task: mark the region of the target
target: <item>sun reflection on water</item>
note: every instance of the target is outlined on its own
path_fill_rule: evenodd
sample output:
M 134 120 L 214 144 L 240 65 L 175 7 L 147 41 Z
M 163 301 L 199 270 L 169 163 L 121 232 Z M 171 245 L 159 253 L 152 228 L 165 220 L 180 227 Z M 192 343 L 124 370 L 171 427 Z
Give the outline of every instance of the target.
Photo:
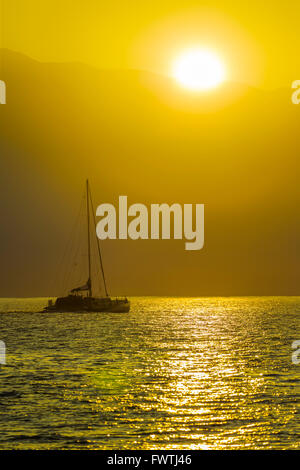
M 14 416 L 9 416 L 2 435 L 15 436 L 14 448 L 164 449 L 228 449 L 297 448 L 299 432 L 298 409 L 299 386 L 298 371 L 291 363 L 289 346 L 299 331 L 297 315 L 300 310 L 300 298 L 184 299 L 142 299 L 133 299 L 132 312 L 127 316 L 85 314 L 81 316 L 69 314 L 59 321 L 54 314 L 45 321 L 45 317 L 25 315 L 22 319 L 23 333 L 19 331 L 20 315 L 12 316 L 7 334 L 8 344 L 12 344 L 17 335 L 22 344 L 22 355 L 16 342 L 15 355 L 9 356 L 13 367 L 5 369 L 6 383 L 11 383 L 21 398 L 10 396 Z M 29 438 L 18 442 L 18 431 Z M 35 338 L 29 333 L 34 324 Z M 21 417 L 26 415 L 31 417 L 27 421 Z

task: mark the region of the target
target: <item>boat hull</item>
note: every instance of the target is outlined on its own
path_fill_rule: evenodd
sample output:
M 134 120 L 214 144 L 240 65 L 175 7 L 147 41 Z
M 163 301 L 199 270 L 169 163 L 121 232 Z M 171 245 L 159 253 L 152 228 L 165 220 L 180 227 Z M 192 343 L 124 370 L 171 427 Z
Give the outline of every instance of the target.
M 59 297 L 54 304 L 50 303 L 48 305 L 42 312 L 58 312 L 62 313 L 67 312 L 76 312 L 80 313 L 87 312 L 95 312 L 118 313 L 128 313 L 130 310 L 130 302 L 126 299 L 113 299 L 109 297 L 98 298 L 92 297 L 86 297 L 75 295 L 71 295 L 64 297 Z

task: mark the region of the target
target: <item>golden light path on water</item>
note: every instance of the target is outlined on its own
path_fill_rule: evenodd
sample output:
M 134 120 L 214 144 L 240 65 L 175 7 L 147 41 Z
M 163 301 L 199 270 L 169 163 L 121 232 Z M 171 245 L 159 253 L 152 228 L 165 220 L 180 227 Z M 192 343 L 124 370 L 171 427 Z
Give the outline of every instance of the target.
M 299 447 L 299 367 L 291 362 L 291 343 L 300 336 L 299 326 L 300 298 L 208 298 L 204 299 L 146 298 L 132 299 L 132 311 L 129 315 L 99 314 L 34 314 L 29 312 L 38 310 L 44 300 L 0 301 L 0 310 L 19 313 L 1 313 L 2 339 L 6 342 L 8 350 L 8 367 L 1 367 L 1 387 L 0 398 L 4 407 L 0 443 L 0 448 L 39 449 L 256 449 L 293 449 Z

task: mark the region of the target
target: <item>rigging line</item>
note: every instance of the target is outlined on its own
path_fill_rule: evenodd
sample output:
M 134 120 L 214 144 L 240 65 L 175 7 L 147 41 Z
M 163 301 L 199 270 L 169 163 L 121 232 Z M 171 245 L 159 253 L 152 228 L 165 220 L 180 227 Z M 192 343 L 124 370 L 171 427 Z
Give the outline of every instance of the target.
M 100 263 L 96 263 L 96 275 L 97 279 L 101 279 L 102 276 L 101 271 Z M 103 296 L 103 285 L 102 283 L 98 283 L 100 284 L 99 287 L 99 295 L 102 296 Z
M 67 266 L 64 272 L 64 275 L 62 281 L 62 290 L 66 291 L 66 287 L 68 282 L 70 278 L 71 272 L 73 271 L 74 257 L 73 251 L 77 244 L 77 251 L 80 242 L 81 234 L 81 226 L 80 221 L 82 216 L 83 210 L 83 204 L 85 200 L 85 197 L 83 196 L 80 207 L 80 210 L 78 215 L 78 219 L 74 228 L 74 230 L 71 235 L 71 241 L 68 252 L 68 259 L 66 260 Z M 77 228 L 77 224 L 78 226 L 78 231 Z
M 64 261 L 67 256 L 66 262 L 68 264 L 63 271 L 63 276 L 61 276 L 61 291 L 66 289 L 67 283 L 70 277 L 70 274 L 72 269 L 69 265 L 71 264 L 72 253 L 74 245 L 76 245 L 76 238 L 79 238 L 78 244 L 80 240 L 80 229 L 81 229 L 80 220 L 82 216 L 84 203 L 85 199 L 85 193 L 83 193 L 78 214 L 75 222 L 72 229 L 71 234 L 69 238 L 69 242 L 66 247 Z M 79 229 L 77 232 L 77 227 L 79 227 Z M 68 253 L 68 258 L 67 255 Z
M 88 269 L 89 277 L 88 275 L 89 289 L 89 297 L 93 296 L 92 295 L 92 290 L 91 271 L 91 254 L 90 235 L 90 223 L 89 204 L 89 183 L 87 179 L 86 184 L 87 204 L 87 232 L 88 252 Z
M 65 260 L 70 243 L 72 241 L 72 237 L 73 235 L 79 220 L 82 207 L 83 203 L 84 195 L 83 195 L 78 213 L 69 236 L 68 241 L 66 245 L 62 256 L 60 262 L 57 263 L 57 268 L 58 268 L 56 272 L 61 274 L 62 270 L 63 264 Z M 53 294 L 54 292 L 55 285 L 57 286 L 59 291 L 60 291 L 61 285 L 57 285 L 57 273 L 54 278 L 53 279 L 52 284 Z M 60 284 L 59 281 L 58 284 Z
M 95 264 L 94 268 L 95 272 L 95 279 L 101 279 L 102 277 L 101 269 L 100 264 L 100 262 L 96 262 L 98 263 L 93 263 Z M 103 284 L 102 282 L 98 282 L 96 288 L 97 288 L 97 292 L 101 298 L 103 296 L 104 290 Z
M 77 272 L 78 271 L 77 269 L 78 265 L 76 261 L 79 259 L 79 253 L 81 249 L 80 245 L 80 241 L 81 239 L 83 234 L 83 230 L 81 228 L 81 230 L 78 234 L 78 242 L 77 247 L 69 264 L 70 264 L 70 269 L 67 274 L 65 281 L 65 285 L 66 287 L 69 283 L 71 275 L 76 275 L 76 279 L 72 279 L 72 283 L 77 284 L 77 276 L 80 276 L 80 280 L 82 279 L 82 275 L 81 271 Z
M 76 262 L 80 259 L 79 255 L 82 248 L 81 244 L 83 240 L 84 226 L 83 220 L 84 212 L 84 208 L 85 203 L 86 199 L 85 191 L 82 199 L 81 206 L 80 215 L 82 219 L 77 232 L 73 240 L 74 249 L 70 250 L 70 258 L 69 263 L 70 269 L 66 273 L 64 285 L 66 290 L 66 286 L 69 286 L 67 290 L 69 291 L 71 286 L 70 278 L 72 280 L 72 284 L 77 283 L 75 278 L 70 276 L 75 275 L 76 279 L 78 274 L 82 276 L 82 270 L 81 272 L 80 265 Z M 79 266 L 79 272 L 77 271 Z M 74 242 L 76 238 L 76 243 Z
M 97 244 L 98 254 L 100 262 L 101 269 L 103 281 L 104 283 L 105 293 L 108 298 L 108 294 L 106 282 L 103 265 L 101 252 L 99 239 L 97 236 Z M 89 194 L 91 205 L 93 217 L 94 225 L 95 233 L 96 231 L 96 221 L 93 203 L 90 189 L 89 190 Z

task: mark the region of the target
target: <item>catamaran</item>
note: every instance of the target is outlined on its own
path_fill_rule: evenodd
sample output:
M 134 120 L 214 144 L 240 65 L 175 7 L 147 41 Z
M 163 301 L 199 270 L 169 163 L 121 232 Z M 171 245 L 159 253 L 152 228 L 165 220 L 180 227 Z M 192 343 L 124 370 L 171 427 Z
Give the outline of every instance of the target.
M 109 296 L 105 277 L 102 259 L 99 239 L 96 236 L 96 227 L 95 214 L 93 210 L 93 204 L 88 179 L 86 182 L 86 195 L 87 229 L 87 245 L 88 267 L 88 278 L 86 283 L 82 286 L 71 289 L 67 296 L 58 297 L 53 304 L 53 299 L 48 300 L 48 305 L 44 308 L 43 312 L 103 312 L 126 313 L 130 311 L 130 302 L 126 297 L 122 298 L 113 298 Z M 91 246 L 90 219 L 90 209 L 92 209 L 94 226 L 95 230 L 94 231 L 97 242 L 97 253 L 100 264 L 105 296 L 101 297 L 95 296 L 93 292 L 92 269 Z

